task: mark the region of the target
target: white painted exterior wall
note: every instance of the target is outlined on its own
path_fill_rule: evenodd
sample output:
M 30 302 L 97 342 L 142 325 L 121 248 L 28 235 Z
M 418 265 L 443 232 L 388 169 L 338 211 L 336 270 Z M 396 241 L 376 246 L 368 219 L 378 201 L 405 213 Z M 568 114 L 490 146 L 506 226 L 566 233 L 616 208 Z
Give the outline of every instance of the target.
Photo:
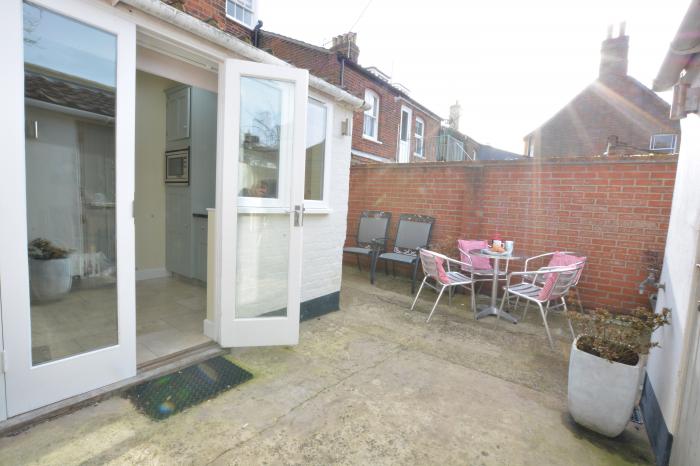
M 696 305 L 698 282 L 698 272 L 695 266 L 700 260 L 700 249 L 698 245 L 700 238 L 700 120 L 697 115 L 690 115 L 681 122 L 683 138 L 678 164 L 663 269 L 660 282 L 665 284 L 666 290 L 660 290 L 657 311 L 664 307 L 671 308 L 671 325 L 660 328 L 654 335 L 654 340 L 660 342 L 661 348 L 652 349 L 648 362 L 647 373 L 662 411 L 664 419 L 671 434 L 675 434 L 677 430 L 682 389 L 683 372 L 686 365 L 688 336 L 686 330 L 697 316 Z
M 335 105 L 333 109 L 333 121 L 328 129 L 331 149 L 329 154 L 331 166 L 329 180 L 330 189 L 328 210 L 307 211 L 304 221 L 301 301 L 303 302 L 339 291 L 342 273 L 342 250 L 346 236 L 349 188 L 351 139 L 352 130 L 350 127 L 347 136 L 341 135 L 341 123 L 345 120 L 352 122 L 352 112 L 343 106 Z M 321 97 L 311 93 L 311 97 Z

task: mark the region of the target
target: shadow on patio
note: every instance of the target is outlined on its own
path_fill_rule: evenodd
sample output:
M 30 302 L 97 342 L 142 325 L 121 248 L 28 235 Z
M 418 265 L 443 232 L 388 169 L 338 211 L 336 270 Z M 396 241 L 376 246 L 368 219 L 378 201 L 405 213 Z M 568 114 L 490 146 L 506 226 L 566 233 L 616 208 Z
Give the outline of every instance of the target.
M 40 425 L 14 437 L 0 439 L 0 464 L 148 463 L 181 464 L 447 464 L 494 465 L 508 464 L 597 465 L 651 464 L 653 460 L 643 431 L 632 425 L 617 439 L 610 440 L 576 427 L 566 411 L 566 381 L 568 340 L 564 319 L 553 315 L 551 322 L 559 350 L 549 350 L 538 313 L 530 312 L 526 321 L 515 325 L 502 322 L 496 327 L 492 318 L 474 321 L 463 294 L 456 297 L 451 306 L 441 305 L 428 325 L 424 322 L 435 295 L 428 291 L 412 312 L 408 279 L 379 276 L 377 286 L 369 285 L 366 274 L 345 266 L 340 311 L 303 323 L 298 347 L 236 349 L 231 358 L 256 375 L 254 379 L 211 400 L 158 423 L 138 414 L 126 400 L 117 397 Z

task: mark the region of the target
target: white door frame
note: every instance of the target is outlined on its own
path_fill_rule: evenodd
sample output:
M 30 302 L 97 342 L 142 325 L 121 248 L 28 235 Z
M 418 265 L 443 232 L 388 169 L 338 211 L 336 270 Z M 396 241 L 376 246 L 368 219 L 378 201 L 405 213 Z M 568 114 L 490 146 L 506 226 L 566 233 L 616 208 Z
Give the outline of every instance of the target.
M 2 320 L 4 337 L 7 416 L 12 416 L 136 375 L 135 337 L 134 226 L 132 212 L 134 180 L 135 30 L 135 24 L 106 13 L 102 6 L 75 0 L 31 0 L 36 5 L 117 35 L 117 80 L 115 140 L 117 181 L 116 186 L 116 244 L 119 264 L 117 274 L 118 312 L 118 345 L 87 352 L 32 367 L 30 303 L 28 278 L 24 120 L 23 7 L 20 0 L 5 3 L 0 20 L 0 38 L 4 45 L 1 53 L 4 69 L 0 81 L 5 92 L 5 105 L 0 117 L 4 133 L 3 181 L 0 185 L 0 197 L 13 202 L 2 202 L 3 224 L 13 228 L 0 228 L 0 271 Z
M 399 163 L 406 163 L 410 162 L 411 156 L 411 145 L 412 119 L 412 109 L 402 104 L 401 108 L 398 131 L 398 150 L 397 159 Z M 406 141 L 402 140 L 401 134 L 404 111 L 408 115 L 407 118 Z
M 243 346 L 288 345 L 298 343 L 300 310 L 302 226 L 294 226 L 294 205 L 303 209 L 303 181 L 304 177 L 306 109 L 308 96 L 308 71 L 286 66 L 271 65 L 239 60 L 227 59 L 219 71 L 219 106 L 218 127 L 216 219 L 218 236 L 216 241 L 217 303 L 215 316 L 218 324 L 219 342 L 224 347 Z M 288 193 L 281 193 L 280 197 L 286 197 L 288 205 L 278 208 L 261 205 L 257 207 L 238 207 L 238 168 L 240 109 L 240 82 L 242 75 L 289 82 L 294 84 L 294 121 L 293 160 L 290 164 Z M 277 317 L 235 319 L 236 293 L 237 219 L 241 211 L 284 215 L 289 218 L 290 231 L 288 282 L 288 303 L 286 317 Z
M 682 354 L 681 367 L 681 373 L 679 378 L 678 399 L 675 424 L 673 428 L 674 437 L 671 449 L 670 464 L 680 466 L 691 463 L 698 453 L 697 430 L 692 430 L 698 423 L 697 412 L 691 412 L 687 405 L 697 401 L 690 398 L 700 391 L 700 380 L 696 377 L 700 370 L 700 318 L 699 314 L 700 308 L 700 262 L 694 266 L 693 298 L 689 306 L 685 332 L 686 340 Z

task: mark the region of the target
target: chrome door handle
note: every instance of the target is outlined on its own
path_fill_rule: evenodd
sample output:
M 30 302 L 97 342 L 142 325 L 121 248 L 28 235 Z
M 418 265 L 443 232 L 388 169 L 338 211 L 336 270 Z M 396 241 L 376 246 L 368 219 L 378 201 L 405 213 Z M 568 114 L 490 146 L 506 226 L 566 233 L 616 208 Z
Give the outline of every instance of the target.
M 293 214 L 294 212 L 294 225 L 295 227 L 299 227 L 303 226 L 304 207 L 300 204 L 301 205 L 296 205 L 295 204 Z

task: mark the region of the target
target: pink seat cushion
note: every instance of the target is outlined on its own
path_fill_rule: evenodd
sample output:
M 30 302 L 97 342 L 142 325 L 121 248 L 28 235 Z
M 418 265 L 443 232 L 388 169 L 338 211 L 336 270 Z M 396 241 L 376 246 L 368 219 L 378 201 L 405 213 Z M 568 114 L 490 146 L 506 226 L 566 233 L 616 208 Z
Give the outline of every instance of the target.
M 458 240 L 458 248 L 462 251 L 460 254 L 462 262 L 470 263 L 466 256 L 468 251 L 475 249 L 482 249 L 487 247 L 488 245 L 487 241 L 477 240 Z M 487 270 L 492 268 L 490 261 L 488 258 L 473 255 L 469 255 L 473 268 L 477 270 Z M 466 267 L 462 266 L 462 270 L 467 270 Z
M 420 252 L 421 260 L 427 273 L 433 278 L 444 284 L 450 284 L 450 279 L 445 270 L 445 261 L 443 258 L 436 255 L 430 251 L 423 249 Z M 435 277 L 431 270 L 432 269 L 431 264 L 435 264 L 435 269 L 437 273 L 437 277 Z
M 449 284 L 451 281 L 447 274 L 445 270 L 443 258 L 436 256 L 435 257 L 435 261 L 439 277 L 440 282 L 444 284 Z
M 586 256 L 576 256 L 568 254 L 561 252 L 555 252 L 552 257 L 548 265 L 550 267 L 554 267 L 567 266 L 572 265 L 579 262 L 586 262 Z
M 560 267 L 567 266 L 586 261 L 586 256 L 577 256 L 566 254 L 562 252 L 555 252 L 547 267 Z M 550 298 L 550 294 L 558 278 L 558 273 L 553 273 L 545 275 L 546 279 L 542 289 L 537 297 L 541 300 L 544 300 Z

